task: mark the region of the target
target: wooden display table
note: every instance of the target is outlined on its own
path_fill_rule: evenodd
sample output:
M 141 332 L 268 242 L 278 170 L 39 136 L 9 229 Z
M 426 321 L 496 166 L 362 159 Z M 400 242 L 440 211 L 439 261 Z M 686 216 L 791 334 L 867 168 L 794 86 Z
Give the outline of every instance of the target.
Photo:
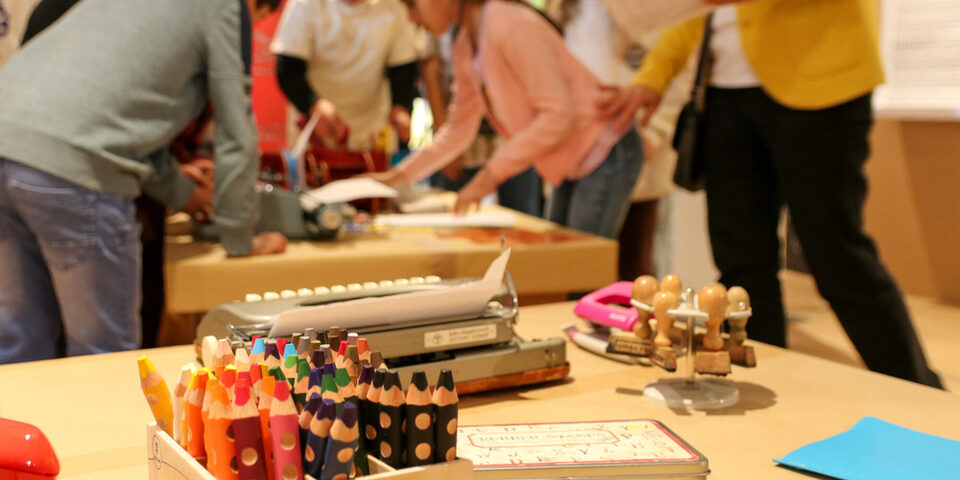
M 567 229 L 545 220 L 514 212 L 517 217 L 517 229 L 449 229 L 399 228 L 383 234 L 357 234 L 336 242 L 291 242 L 285 254 L 249 258 L 227 259 L 224 250 L 215 243 L 169 240 L 166 249 L 166 302 L 168 315 L 204 312 L 220 304 L 243 299 L 246 294 L 383 280 L 431 275 L 447 278 L 482 276 L 489 264 L 500 252 L 500 235 L 504 235 L 513 251 L 508 267 L 521 297 L 550 295 L 555 296 L 598 289 L 616 280 L 618 247 L 617 242 Z M 486 207 L 495 211 L 510 211 L 501 207 Z
M 465 425 L 534 422 L 586 421 L 647 418 L 657 419 L 682 436 L 709 459 L 713 479 L 807 479 L 811 477 L 776 466 L 771 460 L 803 445 L 842 432 L 865 416 L 873 416 L 928 433 L 957 439 L 960 428 L 960 396 L 762 344 L 755 344 L 759 366 L 753 370 L 736 367 L 729 378 L 740 386 L 741 403 L 727 409 L 710 412 L 677 412 L 651 405 L 639 395 L 643 387 L 652 380 L 671 375 L 652 367 L 628 366 L 595 356 L 568 343 L 567 352 L 572 368 L 570 378 L 564 382 L 462 397 L 460 420 Z M 61 460 L 62 478 L 117 479 L 144 478 L 147 465 L 145 425 L 152 418 L 139 386 L 135 358 L 145 352 L 129 352 L 5 366 L 0 366 L 0 416 L 36 424 L 48 435 Z M 522 308 L 517 329 L 526 338 L 559 335 L 559 326 L 574 319 L 572 302 Z M 193 359 L 193 347 L 183 346 L 145 351 L 170 383 L 183 363 Z

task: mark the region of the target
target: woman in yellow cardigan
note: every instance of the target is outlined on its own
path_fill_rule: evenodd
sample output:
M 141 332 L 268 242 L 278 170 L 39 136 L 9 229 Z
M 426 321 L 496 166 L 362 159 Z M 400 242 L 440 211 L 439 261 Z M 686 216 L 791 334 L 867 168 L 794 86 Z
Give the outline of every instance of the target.
M 783 204 L 788 208 L 809 267 L 821 293 L 830 304 L 870 370 L 930 385 L 940 387 L 939 377 L 929 369 L 897 285 L 880 262 L 874 244 L 862 229 L 862 208 L 868 188 L 861 168 L 869 156 L 869 134 L 872 124 L 871 91 L 884 80 L 878 51 L 875 0 L 704 0 L 719 5 L 711 17 L 694 19 L 664 31 L 630 86 L 605 102 L 607 111 L 620 112 L 619 121 L 628 123 L 637 109 L 644 109 L 644 122 L 656 108 L 662 93 L 701 43 L 706 28 L 712 28 L 710 47 L 712 66 L 705 109 L 703 137 L 709 229 L 714 257 L 724 285 L 742 285 L 751 293 L 754 315 L 750 330 L 752 338 L 782 347 L 786 342 L 786 329 L 778 273 L 780 263 L 777 225 Z

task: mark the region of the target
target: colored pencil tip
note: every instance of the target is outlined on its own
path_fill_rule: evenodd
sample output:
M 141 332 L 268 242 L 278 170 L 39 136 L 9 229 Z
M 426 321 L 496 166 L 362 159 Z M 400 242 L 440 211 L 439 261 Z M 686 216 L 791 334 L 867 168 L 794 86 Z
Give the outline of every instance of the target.
M 317 418 L 325 418 L 330 420 L 334 420 L 336 415 L 336 403 L 331 399 L 323 399 L 319 408 L 316 415 Z
M 229 342 L 226 338 L 223 338 L 218 340 L 216 355 L 218 356 L 227 355 L 233 355 L 233 350 Z
M 339 387 L 344 387 L 348 385 L 352 381 L 349 374 L 345 368 L 341 368 L 336 371 L 335 380 Z
M 324 374 L 322 378 L 321 386 L 321 390 L 325 392 L 326 391 L 340 391 L 333 375 Z
M 262 381 L 261 390 L 262 394 L 273 397 L 275 389 L 277 382 L 275 378 L 271 376 L 267 376 Z
M 429 384 L 426 375 L 425 371 L 421 370 L 417 370 L 413 372 L 411 380 L 411 384 L 421 391 L 427 391 L 429 388 Z
M 145 354 L 137 359 L 138 370 L 141 378 L 146 378 L 149 372 L 157 369 L 155 367 Z
M 328 375 L 335 376 L 336 372 L 336 366 L 331 363 L 327 363 L 329 364 L 324 364 L 323 371 L 323 375 Z
M 287 343 L 284 350 L 283 357 L 285 358 L 291 356 L 296 356 L 298 355 L 296 349 L 296 347 L 291 343 Z
M 278 353 L 277 345 L 273 343 L 268 343 L 265 347 L 265 358 L 274 357 L 278 359 L 280 358 L 279 351 Z
M 262 379 L 262 369 L 259 363 L 255 363 L 250 366 L 248 373 L 252 384 L 257 381 Z
M 455 391 L 455 384 L 453 376 L 452 371 L 448 369 L 442 369 L 439 376 L 437 383 L 437 388 L 443 387 L 450 391 Z
M 348 428 L 352 428 L 356 425 L 358 418 L 358 410 L 355 404 L 350 402 L 346 402 L 342 408 L 339 418 Z
M 284 381 L 277 381 L 274 387 L 273 397 L 281 402 L 287 400 L 290 396 L 290 388 L 288 382 Z
M 304 409 L 309 412 L 311 416 L 315 416 L 322 402 L 322 397 L 315 395 L 308 401 Z
M 261 354 L 265 353 L 265 345 L 262 338 L 258 336 L 254 339 L 251 352 L 254 354 Z
M 374 370 L 372 385 L 373 388 L 379 388 L 383 387 L 385 375 L 385 371 L 377 369 L 378 370 Z
M 235 392 L 235 404 L 238 406 L 243 406 L 249 402 L 251 395 L 251 390 L 248 378 L 240 377 L 236 383 Z
M 358 384 L 362 384 L 371 383 L 374 375 L 374 369 L 369 365 L 364 365 L 361 369 L 357 382 Z
M 311 362 L 315 367 L 319 367 L 325 363 L 324 354 L 323 349 L 318 349 L 313 351 L 311 358 Z
M 311 388 L 322 385 L 322 375 L 323 377 L 322 369 L 318 368 L 315 368 L 310 371 L 309 381 L 308 382 L 308 387 Z
M 358 354 L 362 354 L 370 350 L 368 342 L 366 338 L 362 337 L 357 340 L 357 344 Z
M 338 355 L 343 356 L 346 354 L 347 349 L 349 345 L 349 341 L 345 340 L 344 340 L 340 342 L 338 350 Z
M 388 390 L 394 387 L 401 388 L 401 384 L 399 376 L 398 371 L 394 369 L 387 371 L 385 375 L 384 380 L 383 389 Z

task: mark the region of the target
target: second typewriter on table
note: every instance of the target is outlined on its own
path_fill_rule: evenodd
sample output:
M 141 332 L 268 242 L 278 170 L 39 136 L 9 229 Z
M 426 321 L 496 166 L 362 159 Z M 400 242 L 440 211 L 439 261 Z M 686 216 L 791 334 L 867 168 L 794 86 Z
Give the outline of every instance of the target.
M 440 369 L 452 369 L 459 393 L 464 394 L 563 379 L 569 374 L 564 340 L 558 337 L 525 341 L 515 333 L 514 327 L 518 319 L 517 296 L 510 276 L 506 272 L 499 289 L 479 312 L 436 318 L 426 318 L 394 322 L 387 318 L 373 319 L 362 326 L 345 327 L 367 339 L 371 349 L 380 352 L 388 366 L 400 370 L 400 379 L 409 379 L 413 370 L 422 369 L 431 377 L 438 376 Z M 229 339 L 234 347 L 244 346 L 249 349 L 254 335 L 267 337 L 276 318 L 283 312 L 354 300 L 440 290 L 465 285 L 478 279 L 462 279 L 442 280 L 433 276 L 361 284 L 248 295 L 247 301 L 223 304 L 209 311 L 197 327 L 197 340 L 209 335 Z M 337 319 L 317 319 L 309 327 L 325 332 L 330 326 L 338 326 Z M 419 305 L 411 302 L 407 308 L 416 309 Z

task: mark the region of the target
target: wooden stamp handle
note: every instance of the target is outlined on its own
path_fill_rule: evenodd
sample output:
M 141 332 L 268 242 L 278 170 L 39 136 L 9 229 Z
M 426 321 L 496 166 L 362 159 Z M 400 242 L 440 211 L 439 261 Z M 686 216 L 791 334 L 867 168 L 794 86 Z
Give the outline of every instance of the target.
M 657 334 L 654 342 L 657 347 L 667 347 L 671 346 L 670 333 L 673 326 L 673 320 L 668 313 L 668 310 L 676 308 L 678 304 L 678 297 L 674 292 L 667 291 L 661 292 L 655 295 L 653 303 L 655 317 L 657 320 Z
M 724 343 L 720 332 L 727 308 L 727 292 L 725 287 L 718 284 L 705 286 L 698 294 L 698 303 L 701 310 L 708 314 L 707 327 L 707 332 L 703 338 L 703 346 L 706 350 L 713 351 L 720 351 L 723 347 Z

